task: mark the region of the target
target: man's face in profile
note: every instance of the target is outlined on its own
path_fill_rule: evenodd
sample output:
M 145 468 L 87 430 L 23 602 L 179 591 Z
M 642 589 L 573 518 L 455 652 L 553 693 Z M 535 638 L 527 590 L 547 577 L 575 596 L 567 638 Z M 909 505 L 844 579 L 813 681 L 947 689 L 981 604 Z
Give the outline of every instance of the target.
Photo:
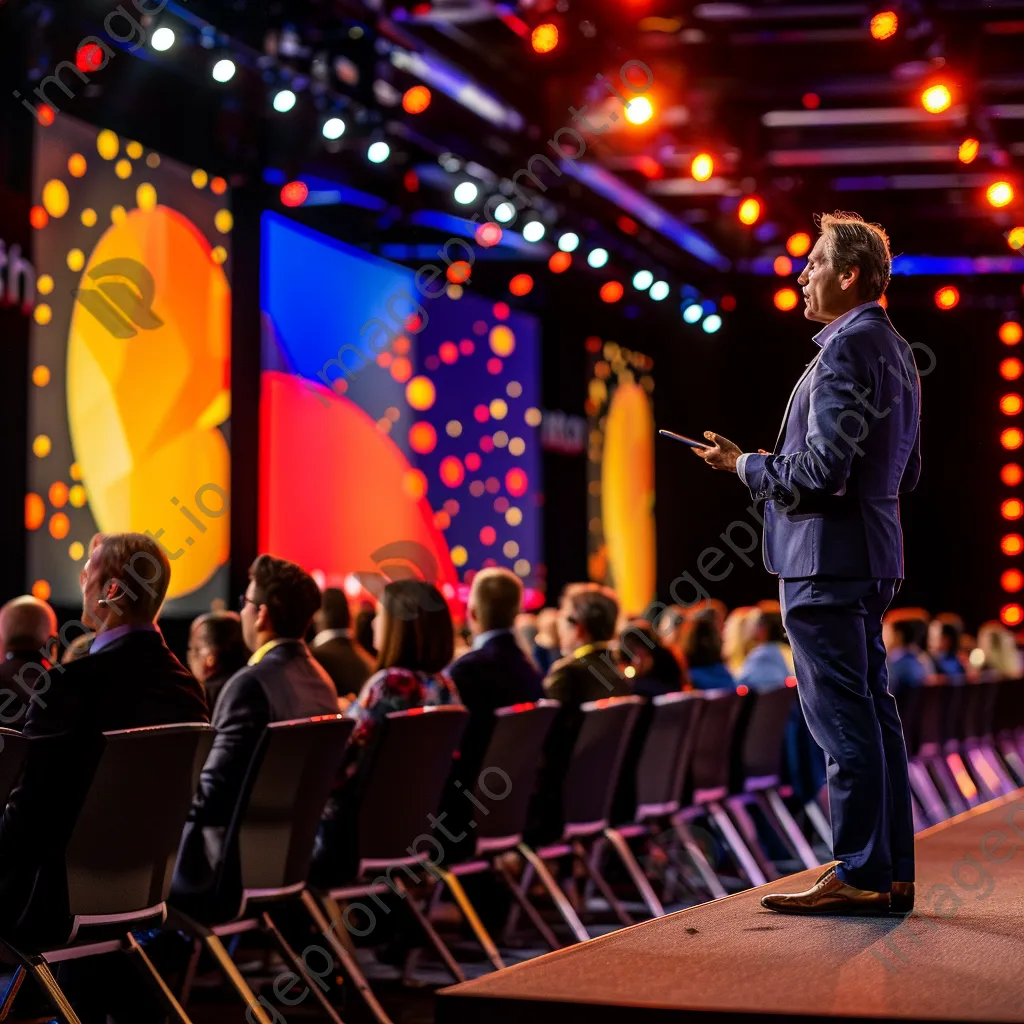
M 797 280 L 802 289 L 805 303 L 804 310 L 804 317 L 816 322 L 829 323 L 847 310 L 847 297 L 841 285 L 839 276 L 832 267 L 828 253 L 826 236 L 821 234 L 808 256 L 807 264 Z

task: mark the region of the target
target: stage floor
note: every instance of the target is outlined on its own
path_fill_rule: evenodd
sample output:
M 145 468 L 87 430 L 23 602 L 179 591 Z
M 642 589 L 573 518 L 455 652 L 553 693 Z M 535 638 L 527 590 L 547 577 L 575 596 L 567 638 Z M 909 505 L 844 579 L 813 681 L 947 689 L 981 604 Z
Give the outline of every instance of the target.
M 1024 1021 L 1024 789 L 920 833 L 917 838 L 917 908 L 908 918 L 797 918 L 762 910 L 758 900 L 765 891 L 797 891 L 809 885 L 819 872 L 810 871 L 591 940 L 439 992 L 437 1024 L 548 1024 L 681 1020 L 712 1015 L 730 1020 L 776 1014 L 822 1020 L 965 1021 Z

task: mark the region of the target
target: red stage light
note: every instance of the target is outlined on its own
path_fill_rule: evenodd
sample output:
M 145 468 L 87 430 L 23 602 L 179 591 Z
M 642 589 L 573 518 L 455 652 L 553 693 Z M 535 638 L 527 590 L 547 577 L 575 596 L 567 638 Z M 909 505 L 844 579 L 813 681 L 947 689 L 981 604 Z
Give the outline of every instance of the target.
M 1003 500 L 1001 507 L 1001 514 L 1004 519 L 1011 520 L 1019 520 L 1024 513 L 1024 504 L 1020 499 L 1014 498 Z
M 1000 441 L 1003 447 L 1009 450 L 1015 450 L 1019 448 L 1024 441 L 1024 434 L 1019 428 L 1011 427 L 1003 430 L 1000 435 Z
M 36 113 L 38 122 L 44 127 L 52 125 L 55 119 L 55 110 L 47 104 L 43 104 L 37 107 Z
M 884 11 L 874 15 L 870 22 L 870 31 L 873 38 L 882 41 L 890 38 L 896 33 L 898 26 L 898 15 L 892 11 Z
M 571 265 L 572 259 L 570 254 L 562 251 L 557 251 L 549 258 L 548 265 L 550 270 L 554 273 L 561 273 L 567 270 Z
M 1004 554 L 1010 556 L 1019 555 L 1024 548 L 1024 537 L 1017 533 L 1004 535 L 1001 541 L 1001 549 Z
M 802 257 L 811 249 L 811 237 L 805 232 L 796 232 L 787 239 L 786 247 L 789 254 L 794 257 Z
M 753 196 L 749 196 L 740 203 L 738 210 L 738 219 L 745 225 L 750 226 L 757 222 L 761 215 L 762 211 L 762 205 L 759 199 Z
M 414 193 L 419 191 L 420 184 L 418 176 L 414 169 L 408 169 L 403 176 L 403 185 L 407 192 Z
M 1001 620 L 1005 625 L 1013 627 L 1021 624 L 1024 619 L 1024 609 L 1020 604 L 1014 603 L 1005 605 L 1001 610 L 1000 615 Z
M 959 144 L 958 151 L 958 157 L 959 161 L 965 164 L 970 164 L 978 155 L 980 147 L 979 140 L 970 136 Z
M 1024 478 L 1024 469 L 1019 465 L 1015 463 L 1007 463 L 1001 468 L 1000 476 L 1003 483 L 1007 486 L 1013 487 L 1019 485 Z
M 446 274 L 448 281 L 453 284 L 462 284 L 470 278 L 471 274 L 471 265 L 465 261 L 456 261 L 448 267 Z
M 79 71 L 87 74 L 100 70 L 105 64 L 105 55 L 102 47 L 94 43 L 86 43 L 76 51 L 76 65 Z
M 432 98 L 431 90 L 423 85 L 416 85 L 407 90 L 403 96 L 402 103 L 403 108 L 407 113 L 415 115 L 424 112 L 430 105 Z
M 486 248 L 494 246 L 500 242 L 503 235 L 502 228 L 497 224 L 492 222 L 488 222 L 480 225 L 476 230 L 475 235 L 478 244 Z
M 280 194 L 280 198 L 283 205 L 287 207 L 297 207 L 302 205 L 307 199 L 309 192 L 307 185 L 301 181 L 294 181 L 288 183 L 282 187 Z
M 1024 333 L 1020 324 L 1014 321 L 1006 321 L 999 327 L 999 337 L 1002 342 L 1007 345 L 1014 345 L 1020 342 Z
M 736 299 L 731 295 L 723 295 L 719 303 L 722 310 L 728 312 L 734 311 L 736 308 Z
M 1021 412 L 1022 407 L 1024 407 L 1020 394 L 1012 393 L 1002 396 L 999 405 L 1001 411 L 1007 415 L 1015 415 Z
M 780 255 L 774 260 L 773 267 L 775 273 L 780 276 L 787 276 L 792 273 L 792 261 L 789 257 Z
M 737 695 L 742 696 L 746 696 L 749 692 L 749 688 L 745 684 L 741 684 L 736 687 L 736 691 Z
M 625 215 L 620 215 L 617 221 L 617 226 L 625 233 L 632 235 L 636 235 L 639 231 L 639 227 L 636 221 Z
M 1008 569 L 1001 574 L 1000 581 L 1002 588 L 1006 591 L 1012 593 L 1018 593 L 1024 586 L 1024 573 L 1017 569 Z
M 1021 377 L 1024 370 L 1024 366 L 1019 359 L 1014 357 L 1002 360 L 999 367 L 1000 375 L 1007 380 L 1015 380 Z
M 637 168 L 647 179 L 661 179 L 664 175 L 664 170 L 661 164 L 651 156 L 647 155 L 642 155 L 637 162 Z
M 960 298 L 960 294 L 957 288 L 951 285 L 940 288 L 935 294 L 935 302 L 938 308 L 945 310 L 953 309 L 959 302 Z
M 533 278 L 528 274 L 516 274 L 509 283 L 509 289 L 510 293 L 516 296 L 525 296 L 533 289 L 534 283 Z
M 799 300 L 797 292 L 791 288 L 784 288 L 777 291 L 773 298 L 774 304 L 780 311 L 790 311 L 796 308 Z
M 33 206 L 30 210 L 29 220 L 32 227 L 36 229 L 41 229 L 47 226 L 49 220 L 49 216 L 46 210 L 41 206 Z
M 820 106 L 820 98 L 818 94 L 810 92 L 803 95 L 802 100 L 803 106 L 807 109 L 818 109 Z
M 603 284 L 600 290 L 600 298 L 607 303 L 613 303 L 619 301 L 622 297 L 624 293 L 623 285 L 617 281 L 608 281 Z
M 534 51 L 540 54 L 548 53 L 557 47 L 559 40 L 559 32 L 557 26 L 551 23 L 543 23 L 534 29 L 531 36 L 531 43 Z

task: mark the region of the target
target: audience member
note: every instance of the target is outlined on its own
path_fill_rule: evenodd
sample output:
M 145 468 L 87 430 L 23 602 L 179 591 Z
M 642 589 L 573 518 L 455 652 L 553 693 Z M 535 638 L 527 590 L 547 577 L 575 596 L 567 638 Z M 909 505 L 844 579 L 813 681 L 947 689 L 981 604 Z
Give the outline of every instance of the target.
M 722 646 L 721 621 L 716 610 L 710 608 L 695 614 L 688 619 L 684 639 L 684 650 L 693 686 L 697 689 L 708 690 L 734 687 L 734 678 L 722 661 Z
M 757 606 L 742 606 L 733 609 L 725 619 L 722 629 L 722 661 L 733 675 L 738 674 L 748 654 L 756 644 L 754 633 L 755 620 L 758 614 Z
M 376 614 L 376 606 L 369 602 L 363 602 L 355 617 L 353 628 L 353 637 L 356 643 L 374 659 L 379 655 L 374 643 L 374 621 Z
M 532 653 L 535 661 L 543 675 L 547 675 L 551 668 L 561 655 L 558 633 L 558 621 L 559 613 L 557 608 L 542 608 L 537 615 L 537 633 Z
M 272 722 L 338 712 L 337 694 L 330 678 L 313 658 L 302 638 L 321 602 L 316 581 L 296 564 L 263 553 L 250 566 L 248 587 L 241 597 L 241 627 L 245 644 L 253 653 L 246 665 L 231 677 L 221 691 L 212 723 L 217 731 L 212 749 L 204 765 L 183 836 L 172 886 L 173 898 L 195 913 L 202 913 L 209 898 L 228 905 L 238 894 L 233 891 L 234 877 L 233 864 L 225 862 L 224 838 L 251 760 L 265 727 Z
M 633 689 L 617 666 L 609 650 L 613 638 L 619 612 L 619 604 L 613 591 L 592 582 L 568 585 L 561 601 L 557 623 L 561 651 L 565 656 L 554 664 L 545 682 L 545 695 L 561 702 L 564 708 L 575 708 L 586 702 L 613 696 L 629 695 Z
M 946 676 L 955 681 L 964 681 L 965 669 L 960 659 L 960 642 L 963 631 L 962 621 L 956 616 L 945 613 L 938 616 L 929 624 L 928 635 L 928 652 L 938 673 Z
M 736 684 L 745 686 L 752 691 L 764 691 L 776 689 L 786 685 L 787 678 L 794 674 L 791 663 L 786 658 L 787 645 L 781 611 L 769 607 L 755 609 L 750 618 L 754 645 L 747 655 L 736 677 Z
M 629 622 L 626 629 L 619 635 L 618 648 L 619 662 L 625 675 L 630 679 L 633 693 L 649 699 L 662 694 L 677 692 L 687 688 L 688 673 L 683 670 L 674 656 L 662 643 L 657 633 L 646 620 L 636 619 Z
M 189 668 L 205 689 L 208 704 L 212 715 L 215 709 L 218 697 L 227 681 L 246 664 L 249 654 L 243 638 L 240 616 L 235 612 L 221 611 L 206 613 L 197 617 L 193 622 L 190 629 L 187 657 Z
M 903 609 L 897 609 L 887 613 L 883 618 L 882 636 L 886 651 L 886 659 L 890 693 L 897 695 L 906 689 L 924 686 L 930 673 L 928 660 L 919 647 L 921 622 L 903 614 Z
M 310 646 L 311 652 L 333 681 L 339 698 L 354 699 L 374 669 L 374 658 L 354 640 L 348 599 L 343 590 L 336 588 L 326 588 L 323 592 L 320 606 L 314 617 L 315 635 Z
M 35 688 L 36 681 L 58 661 L 55 655 L 57 626 L 57 618 L 49 604 L 33 596 L 25 595 L 9 601 L 0 608 L 0 704 L 0 726 L 20 730 L 28 707 L 28 693 Z
M 988 671 L 1007 678 L 1017 679 L 1024 675 L 1024 662 L 1014 634 L 997 620 L 984 623 L 980 628 L 978 635 L 978 648 L 982 653 L 981 663 L 978 667 L 983 671 Z
M 359 794 L 362 787 L 362 768 L 372 763 L 372 754 L 379 729 L 389 713 L 427 706 L 459 703 L 459 693 L 445 669 L 453 658 L 453 625 L 449 608 L 435 585 L 420 579 L 405 579 L 389 582 L 384 588 L 374 622 L 375 644 L 379 651 L 378 670 L 367 682 L 355 702 L 344 713 L 357 721 L 343 763 L 343 776 L 327 804 L 314 855 L 314 875 L 319 878 L 333 878 L 348 871 L 347 856 L 354 844 Z
M 202 687 L 168 649 L 156 622 L 170 582 L 171 566 L 158 542 L 141 533 L 94 535 L 80 576 L 83 600 L 82 622 L 97 631 L 90 656 L 51 672 L 36 663 L 41 673 L 25 719 L 24 732 L 32 741 L 23 773 L 6 806 L 0 826 L 0 922 L 8 939 L 14 928 L 34 934 L 48 934 L 50 927 L 65 926 L 67 892 L 62 880 L 63 851 L 93 775 L 104 731 L 185 722 L 207 722 L 208 714 Z

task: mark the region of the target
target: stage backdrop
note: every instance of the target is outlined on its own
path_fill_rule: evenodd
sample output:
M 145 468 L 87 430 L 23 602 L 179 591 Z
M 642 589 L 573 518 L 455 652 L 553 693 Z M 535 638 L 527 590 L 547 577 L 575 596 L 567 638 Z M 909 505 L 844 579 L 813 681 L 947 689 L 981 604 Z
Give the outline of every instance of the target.
M 66 607 L 80 603 L 79 578 L 91 537 L 96 531 L 148 531 L 160 540 L 172 561 L 168 611 L 185 613 L 208 608 L 212 599 L 226 597 L 229 540 L 230 290 L 226 274 L 232 224 L 227 183 L 201 169 L 191 169 L 126 139 L 59 114 L 52 124 L 36 129 L 32 221 L 35 230 L 34 258 L 38 296 L 31 339 L 28 490 L 25 506 L 31 592 Z
M 542 599 L 538 330 L 534 318 L 472 294 L 470 282 L 460 284 L 469 266 L 455 264 L 447 285 L 444 276 L 421 284 L 434 298 L 418 293 L 412 271 L 354 249 L 270 212 L 263 217 L 261 274 L 263 335 L 261 404 L 259 546 L 305 565 L 326 585 L 345 586 L 354 595 L 360 582 L 372 592 L 382 576 L 418 575 L 438 582 L 448 598 L 464 597 L 473 572 L 490 564 L 508 567 L 523 580 L 529 605 Z
M 654 388 L 652 357 L 593 335 L 586 340 L 589 376 L 585 406 L 590 430 L 588 458 L 588 559 L 590 579 L 614 587 L 627 615 L 641 614 L 656 594 L 656 556 L 654 502 L 654 422 L 650 396 Z

